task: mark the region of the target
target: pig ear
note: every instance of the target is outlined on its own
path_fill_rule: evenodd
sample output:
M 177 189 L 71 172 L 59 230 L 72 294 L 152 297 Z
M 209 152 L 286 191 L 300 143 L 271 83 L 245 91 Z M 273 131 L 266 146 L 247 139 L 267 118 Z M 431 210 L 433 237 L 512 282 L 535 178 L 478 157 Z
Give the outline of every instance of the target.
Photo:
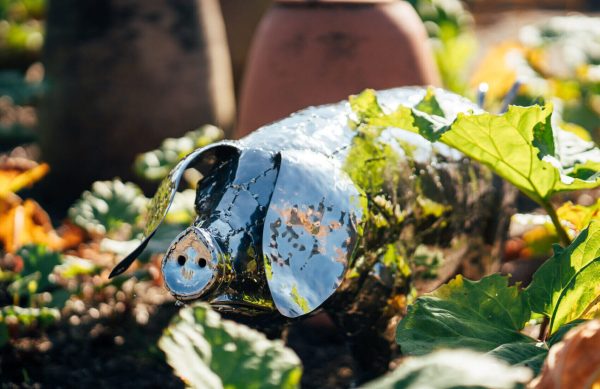
M 133 262 L 143 251 L 165 217 L 178 189 L 180 183 L 185 171 L 190 168 L 195 168 L 205 175 L 208 173 L 221 162 L 230 158 L 234 155 L 239 155 L 240 149 L 238 145 L 233 142 L 224 141 L 217 143 L 195 150 L 177 164 L 160 184 L 153 198 L 151 199 L 146 217 L 142 241 L 139 246 L 116 265 L 109 276 L 109 278 L 115 277 L 128 269 Z
M 313 152 L 292 150 L 280 152 L 280 169 L 265 220 L 262 245 L 267 279 L 274 302 L 280 313 L 288 317 L 297 317 L 313 311 L 332 295 L 344 278 L 357 239 L 358 224 L 362 217 L 359 192 L 349 177 L 334 160 Z

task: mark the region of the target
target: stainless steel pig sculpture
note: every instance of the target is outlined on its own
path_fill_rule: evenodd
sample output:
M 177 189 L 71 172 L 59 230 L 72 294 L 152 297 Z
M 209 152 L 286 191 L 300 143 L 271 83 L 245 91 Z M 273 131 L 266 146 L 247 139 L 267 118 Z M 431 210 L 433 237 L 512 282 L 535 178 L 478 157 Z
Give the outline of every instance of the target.
M 442 144 L 429 142 L 419 135 L 397 128 L 385 129 L 380 140 L 401 157 L 396 174 L 389 177 L 383 171 L 383 193 L 370 193 L 371 188 L 352 179 L 349 171 L 358 135 L 349 123 L 352 113 L 348 101 L 335 104 L 308 108 L 260 129 L 238 141 L 222 141 L 194 151 L 179 163 L 162 183 L 152 201 L 143 242 L 113 270 L 111 277 L 123 273 L 144 249 L 165 216 L 186 169 L 195 168 L 204 175 L 197 188 L 195 222 L 173 241 L 161 264 L 165 285 L 177 299 L 185 301 L 200 299 L 208 301 L 217 309 L 253 313 L 278 311 L 289 319 L 305 315 L 333 301 L 338 311 L 353 311 L 361 322 L 367 316 L 380 315 L 395 294 L 408 291 L 407 273 L 399 271 L 398 257 L 403 258 L 409 268 L 417 266 L 410 259 L 423 247 L 449 254 L 446 262 L 468 274 L 470 266 L 484 267 L 487 272 L 495 265 L 492 258 L 506 221 L 501 215 L 503 184 L 486 169 L 470 162 L 459 153 Z M 426 95 L 424 88 L 399 88 L 377 92 L 377 98 L 384 109 L 394 109 L 400 105 L 414 106 Z M 453 117 L 459 112 L 479 109 L 467 100 L 443 90 L 435 90 L 436 97 L 447 117 Z M 367 214 L 387 205 L 395 203 L 395 221 L 375 222 Z M 386 253 L 394 249 L 395 264 L 386 263 Z M 369 163 L 357 167 L 368 177 Z M 448 272 L 445 262 L 438 270 Z

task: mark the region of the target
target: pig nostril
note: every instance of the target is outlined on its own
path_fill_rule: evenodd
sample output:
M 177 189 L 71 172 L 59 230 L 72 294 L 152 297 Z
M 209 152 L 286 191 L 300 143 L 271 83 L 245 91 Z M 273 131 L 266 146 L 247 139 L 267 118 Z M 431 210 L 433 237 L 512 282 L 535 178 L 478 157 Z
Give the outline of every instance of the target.
M 203 258 L 200 258 L 198 261 L 198 265 L 202 268 L 204 268 L 207 264 L 207 260 Z
M 182 255 L 181 255 L 177 257 L 177 261 L 180 266 L 183 266 L 184 265 L 186 261 L 186 257 Z

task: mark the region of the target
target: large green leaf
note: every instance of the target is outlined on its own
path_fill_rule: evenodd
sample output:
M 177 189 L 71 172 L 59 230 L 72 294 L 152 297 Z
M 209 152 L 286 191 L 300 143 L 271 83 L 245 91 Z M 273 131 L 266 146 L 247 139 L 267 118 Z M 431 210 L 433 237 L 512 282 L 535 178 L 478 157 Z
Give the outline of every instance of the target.
M 408 359 L 391 373 L 364 386 L 363 389 L 382 389 L 386 388 L 419 389 L 423 388 L 440 389 L 465 388 L 469 387 L 503 389 L 522 388 L 532 377 L 531 370 L 521 367 L 509 366 L 493 357 L 483 354 L 467 350 L 441 350 L 426 356 Z
M 531 284 L 526 290 L 532 310 L 545 315 L 550 318 L 549 330 L 552 334 L 563 325 L 576 319 L 589 318 L 598 310 L 600 301 L 600 245 L 600 221 L 593 221 L 587 229 L 583 230 L 571 245 L 564 249 L 556 246 L 554 256 L 545 262 L 534 275 Z
M 533 199 L 541 203 L 555 193 L 566 190 L 576 190 L 600 186 L 600 179 L 590 174 L 589 179 L 573 177 L 561 166 L 555 151 L 553 132 L 551 122 L 552 106 L 541 107 L 536 105 L 529 107 L 511 106 L 505 114 L 497 115 L 490 114 L 472 115 L 459 114 L 456 120 L 441 137 L 441 141 L 455 148 L 478 161 L 486 164 Z M 579 166 L 574 166 L 576 172 Z
M 456 119 L 451 122 L 439 116 L 433 104 L 435 100 L 429 95 L 413 109 L 401 105 L 392 113 L 385 113 L 379 105 L 373 91 L 368 90 L 354 99 L 362 103 L 351 105 L 359 121 L 369 127 L 396 127 L 419 133 L 430 141 L 440 141 L 458 150 L 477 161 L 488 166 L 498 174 L 516 186 L 539 204 L 543 204 L 555 193 L 568 190 L 576 190 L 600 186 L 600 176 L 598 172 L 598 163 L 578 161 L 572 166 L 566 166 L 561 161 L 561 155 L 557 153 L 551 120 L 552 106 L 541 107 L 536 105 L 528 107 L 510 106 L 506 113 L 497 115 L 486 113 L 479 114 L 467 113 L 459 113 Z M 416 107 L 421 107 L 434 115 L 421 111 Z
M 294 388 L 299 386 L 302 371 L 300 359 L 279 340 L 270 341 L 263 334 L 235 322 L 224 320 L 206 304 L 200 303 L 182 309 L 179 314 L 165 331 L 159 342 L 159 346 L 166 354 L 168 362 L 187 385 L 195 387 L 212 388 Z
M 496 274 L 484 278 L 479 281 L 470 281 L 458 276 L 432 293 L 419 297 L 412 306 L 409 306 L 407 315 L 398 325 L 396 339 L 404 354 L 413 355 L 423 355 L 442 348 L 467 348 L 483 352 L 488 352 L 513 364 L 527 364 L 538 355 L 544 355 L 548 350 L 543 346 L 535 347 L 535 340 L 519 332 L 530 318 L 530 311 L 526 298 L 517 286 L 508 287 L 508 278 Z M 538 367 L 539 363 L 534 363 L 531 368 Z
M 535 343 L 510 343 L 502 345 L 489 352 L 488 354 L 509 363 L 508 364 L 525 366 L 531 368 L 536 374 L 540 371 L 547 356 L 548 347 L 544 345 Z

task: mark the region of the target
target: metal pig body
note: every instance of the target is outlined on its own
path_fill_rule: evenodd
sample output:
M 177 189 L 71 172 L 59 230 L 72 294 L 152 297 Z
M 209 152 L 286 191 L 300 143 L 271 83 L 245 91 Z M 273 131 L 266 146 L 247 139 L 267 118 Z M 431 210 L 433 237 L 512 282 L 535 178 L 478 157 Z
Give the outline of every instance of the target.
M 488 170 L 470 163 L 458 152 L 442 144 L 429 142 L 419 135 L 400 129 L 387 129 L 380 137 L 401 160 L 392 172 L 372 172 L 383 176 L 378 194 L 370 186 L 356 179 L 356 168 L 364 177 L 369 177 L 369 164 L 353 166 L 356 133 L 349 124 L 352 113 L 348 102 L 308 108 L 260 129 L 238 141 L 223 141 L 195 151 L 183 160 L 161 185 L 154 199 L 142 245 L 115 268 L 114 275 L 122 272 L 141 251 L 164 217 L 186 168 L 195 167 L 205 175 L 198 185 L 196 201 L 197 220 L 176 239 L 163 259 L 163 275 L 168 289 L 180 300 L 206 299 L 220 309 L 253 312 L 277 310 L 286 317 L 297 317 L 313 311 L 329 299 L 345 309 L 360 309 L 361 305 L 381 306 L 398 291 L 406 292 L 408 274 L 398 258 L 405 260 L 405 265 L 411 267 L 411 259 L 418 249 L 458 250 L 465 257 L 464 236 L 475 234 L 481 237 L 482 245 L 493 246 L 495 236 L 490 237 L 490 226 L 497 227 L 500 197 Z M 391 110 L 400 105 L 414 106 L 426 95 L 424 88 L 399 88 L 377 92 L 381 106 Z M 448 118 L 460 112 L 479 109 L 464 98 L 438 89 L 435 95 Z M 395 208 L 390 211 L 378 210 L 378 215 L 389 219 L 379 223 L 369 213 L 390 204 Z M 395 263 L 389 263 L 391 249 Z

